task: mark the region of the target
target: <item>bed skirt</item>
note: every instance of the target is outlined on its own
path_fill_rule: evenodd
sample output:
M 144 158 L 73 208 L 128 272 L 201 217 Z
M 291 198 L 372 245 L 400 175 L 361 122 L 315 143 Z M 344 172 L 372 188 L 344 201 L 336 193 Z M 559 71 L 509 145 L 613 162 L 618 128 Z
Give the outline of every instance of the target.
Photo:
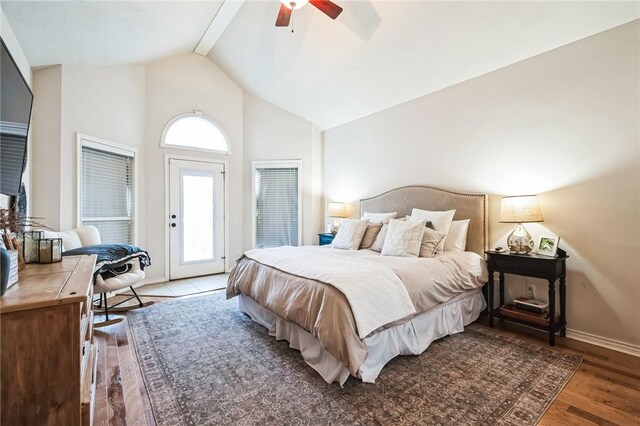
M 398 355 L 418 355 L 425 351 L 432 342 L 445 336 L 464 331 L 464 327 L 477 319 L 487 305 L 480 288 L 462 294 L 415 317 L 407 322 L 372 333 L 363 340 L 367 349 L 367 356 L 359 371 L 359 377 L 363 382 L 374 383 L 385 364 Z M 238 297 L 240 311 L 248 315 L 256 322 L 263 325 L 269 330 L 269 334 L 279 340 L 287 340 L 292 348 L 299 350 L 306 363 L 315 370 L 329 383 L 336 381 L 342 386 L 349 376 L 349 370 L 334 356 L 322 348 L 320 341 L 307 331 L 295 324 L 279 317 L 259 305 L 249 296 L 242 294 Z

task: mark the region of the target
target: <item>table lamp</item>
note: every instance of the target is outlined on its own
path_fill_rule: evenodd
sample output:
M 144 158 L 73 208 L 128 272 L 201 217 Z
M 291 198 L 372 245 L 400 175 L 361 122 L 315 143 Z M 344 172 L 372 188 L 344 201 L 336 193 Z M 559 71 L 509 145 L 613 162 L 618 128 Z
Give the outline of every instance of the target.
M 542 222 L 543 218 L 536 195 L 527 195 L 523 196 L 512 196 L 502 197 L 499 223 L 519 223 L 512 233 L 507 237 L 507 245 L 511 253 L 522 254 L 528 254 L 534 247 L 534 242 L 531 236 L 522 225 L 522 223 L 537 222 Z
M 338 231 L 340 224 L 340 219 L 348 217 L 347 212 L 346 205 L 343 203 L 333 202 L 328 203 L 328 216 L 334 218 L 334 222 L 331 225 L 330 230 L 331 234 L 335 235 Z

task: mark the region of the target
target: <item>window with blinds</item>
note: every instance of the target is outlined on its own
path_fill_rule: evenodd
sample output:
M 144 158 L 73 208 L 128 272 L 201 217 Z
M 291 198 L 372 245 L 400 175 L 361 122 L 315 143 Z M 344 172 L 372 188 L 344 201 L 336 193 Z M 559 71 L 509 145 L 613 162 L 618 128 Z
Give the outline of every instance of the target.
M 99 229 L 102 243 L 133 243 L 134 209 L 134 157 L 135 153 L 120 149 L 111 149 L 106 145 L 91 144 L 83 141 L 81 159 L 80 215 L 82 225 L 93 225 Z
M 255 248 L 262 248 L 283 246 L 287 245 L 296 246 L 300 245 L 300 191 L 298 163 L 286 162 L 274 162 L 264 163 L 254 162 L 254 209 L 255 213 L 254 234 Z

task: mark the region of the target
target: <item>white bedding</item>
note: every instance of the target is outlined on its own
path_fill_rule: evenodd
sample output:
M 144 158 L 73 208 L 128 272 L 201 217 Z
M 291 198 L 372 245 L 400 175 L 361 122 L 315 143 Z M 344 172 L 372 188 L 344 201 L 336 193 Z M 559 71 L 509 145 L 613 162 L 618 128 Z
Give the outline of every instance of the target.
M 246 251 L 245 256 L 260 263 L 297 276 L 315 280 L 331 285 L 343 293 L 348 301 L 357 325 L 358 336 L 362 339 L 373 331 L 386 325 L 413 315 L 416 311 L 405 286 L 393 269 L 383 264 L 372 261 L 363 257 L 341 256 L 341 252 L 350 252 L 336 249 L 327 250 L 312 246 L 303 247 L 283 247 Z
M 363 340 L 367 348 L 367 357 L 358 372 L 358 376 L 363 382 L 374 383 L 382 369 L 390 360 L 399 355 L 418 355 L 425 351 L 433 341 L 446 336 L 464 331 L 464 327 L 476 320 L 486 304 L 480 289 L 463 293 L 450 301 L 418 315 L 409 321 L 374 333 Z M 320 374 L 327 383 L 337 382 L 342 386 L 350 375 L 349 370 L 337 359 L 323 348 L 321 342 L 307 331 L 293 323 L 283 320 L 259 305 L 250 296 L 242 295 L 239 298 L 239 309 L 269 330 L 269 334 L 279 340 L 287 340 L 292 348 L 299 350 L 306 363 Z

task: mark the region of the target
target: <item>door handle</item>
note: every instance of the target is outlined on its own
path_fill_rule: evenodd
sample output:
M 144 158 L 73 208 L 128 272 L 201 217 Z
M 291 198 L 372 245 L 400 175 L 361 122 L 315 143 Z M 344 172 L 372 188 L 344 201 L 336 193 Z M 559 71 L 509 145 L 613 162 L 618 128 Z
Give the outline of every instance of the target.
M 177 226 L 176 223 L 171 223 L 171 225 L 170 226 L 175 228 Z

